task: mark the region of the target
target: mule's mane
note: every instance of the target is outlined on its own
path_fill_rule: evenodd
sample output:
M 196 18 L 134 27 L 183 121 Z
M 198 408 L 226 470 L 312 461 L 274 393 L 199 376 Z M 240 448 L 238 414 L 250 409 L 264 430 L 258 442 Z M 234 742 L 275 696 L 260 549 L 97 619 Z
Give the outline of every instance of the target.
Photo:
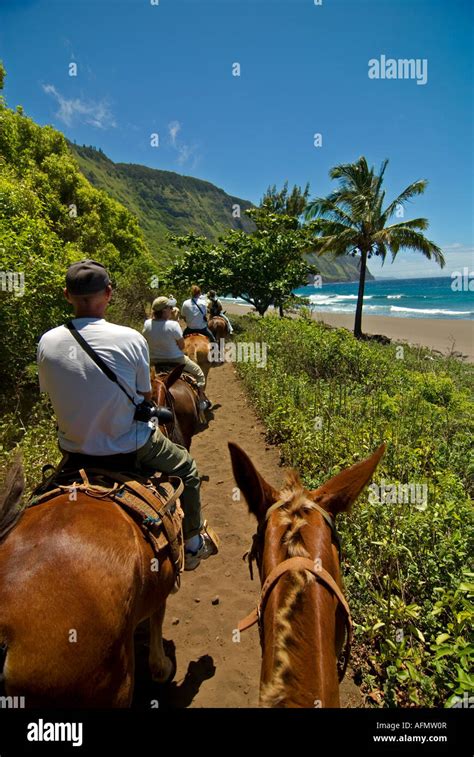
M 272 678 L 261 689 L 260 700 L 262 707 L 277 707 L 285 697 L 292 669 L 289 651 L 294 643 L 294 634 L 291 622 L 294 611 L 300 606 L 303 593 L 307 585 L 315 581 L 314 575 L 302 570 L 291 571 L 291 587 L 285 592 L 284 603 L 276 611 L 274 634 L 274 661 Z M 310 557 L 301 534 L 301 529 L 307 522 L 305 516 L 310 510 L 316 509 L 313 502 L 309 500 L 297 473 L 291 470 L 287 475 L 284 489 L 280 492 L 279 501 L 286 502 L 277 511 L 278 525 L 287 527 L 280 542 L 286 550 L 285 559 L 292 557 Z

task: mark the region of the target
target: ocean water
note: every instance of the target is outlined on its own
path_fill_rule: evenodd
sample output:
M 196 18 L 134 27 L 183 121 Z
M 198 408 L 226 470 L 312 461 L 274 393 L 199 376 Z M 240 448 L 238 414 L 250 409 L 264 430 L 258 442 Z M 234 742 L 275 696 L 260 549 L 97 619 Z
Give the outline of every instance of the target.
M 363 314 L 370 315 L 413 318 L 474 319 L 474 279 L 470 280 L 471 291 L 469 291 L 469 282 L 466 276 L 455 283 L 450 277 L 375 280 L 366 282 Z M 306 286 L 295 290 L 295 294 L 308 297 L 314 310 L 337 313 L 354 313 L 357 299 L 358 283 L 325 284 L 320 288 Z

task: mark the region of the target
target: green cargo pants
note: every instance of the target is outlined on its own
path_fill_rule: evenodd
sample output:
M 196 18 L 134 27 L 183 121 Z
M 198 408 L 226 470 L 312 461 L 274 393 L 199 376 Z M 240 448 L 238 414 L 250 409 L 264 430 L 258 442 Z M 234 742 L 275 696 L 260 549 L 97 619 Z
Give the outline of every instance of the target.
M 203 524 L 201 513 L 200 490 L 200 480 L 195 462 L 185 447 L 172 442 L 164 436 L 157 427 L 144 446 L 137 450 L 137 465 L 142 466 L 166 473 L 175 475 L 182 479 L 184 487 L 180 500 L 184 514 L 183 527 L 184 539 L 186 540 L 199 533 Z

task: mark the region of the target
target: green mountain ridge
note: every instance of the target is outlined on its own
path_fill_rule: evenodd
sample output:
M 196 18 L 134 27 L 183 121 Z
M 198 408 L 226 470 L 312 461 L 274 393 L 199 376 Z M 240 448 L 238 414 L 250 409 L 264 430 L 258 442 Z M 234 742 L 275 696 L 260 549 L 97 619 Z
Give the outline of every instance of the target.
M 169 262 L 177 256 L 177 250 L 168 238 L 169 234 L 186 234 L 193 231 L 214 241 L 230 228 L 239 229 L 249 232 L 253 231 L 254 225 L 243 211 L 253 206 L 250 202 L 230 195 L 209 182 L 180 174 L 135 164 L 115 163 L 95 148 L 70 145 L 81 171 L 93 185 L 106 191 L 136 215 L 153 256 L 160 261 Z M 239 205 L 241 217 L 234 218 L 232 212 L 235 205 Z
M 230 228 L 252 232 L 255 226 L 243 211 L 254 206 L 251 202 L 230 195 L 210 182 L 177 173 L 135 164 L 115 163 L 100 150 L 90 146 L 81 146 L 69 143 L 71 151 L 85 177 L 95 186 L 103 190 L 120 202 L 137 217 L 144 236 L 154 258 L 161 264 L 166 265 L 176 258 L 179 253 L 168 238 L 169 234 L 184 235 L 193 232 L 215 241 Z M 323 258 L 310 254 L 311 262 L 316 262 L 324 282 L 357 281 L 359 277 L 358 260 L 349 256 L 336 259 L 327 256 Z M 233 208 L 237 204 L 240 208 L 240 218 L 233 217 Z M 367 279 L 373 278 L 368 271 Z

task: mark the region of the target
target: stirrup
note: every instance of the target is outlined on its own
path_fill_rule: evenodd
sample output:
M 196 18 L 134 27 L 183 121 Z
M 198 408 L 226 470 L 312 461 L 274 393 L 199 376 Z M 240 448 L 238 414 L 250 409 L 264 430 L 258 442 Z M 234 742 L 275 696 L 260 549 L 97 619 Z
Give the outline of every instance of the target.
M 205 533 L 208 537 L 216 549 L 216 555 L 218 551 L 220 544 L 220 540 L 217 534 L 212 527 L 209 526 L 207 520 L 205 520 L 202 527 L 200 532 L 201 534 Z

